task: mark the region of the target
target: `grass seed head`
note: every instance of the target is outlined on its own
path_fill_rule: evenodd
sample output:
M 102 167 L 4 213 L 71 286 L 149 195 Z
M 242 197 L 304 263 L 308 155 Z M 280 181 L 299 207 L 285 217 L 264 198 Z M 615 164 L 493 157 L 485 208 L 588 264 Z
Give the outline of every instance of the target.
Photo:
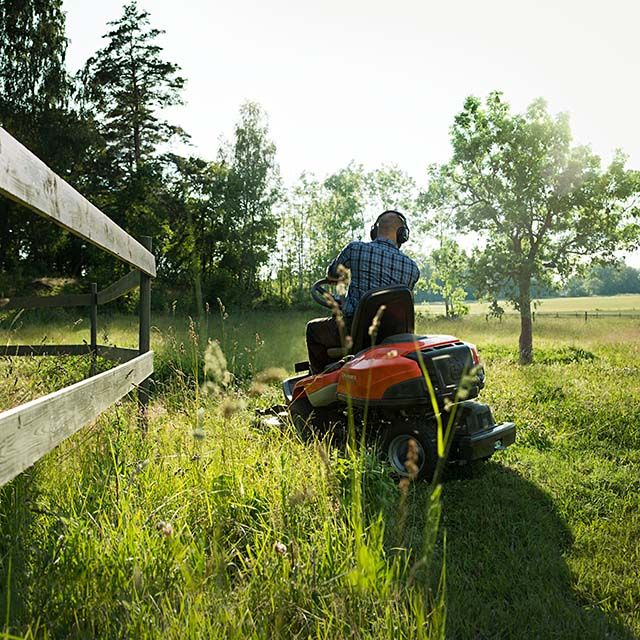
M 407 452 L 407 457 L 405 463 L 405 467 L 410 475 L 410 479 L 414 480 L 417 476 L 419 469 L 417 464 L 419 459 L 417 442 L 414 438 L 410 438 L 408 443 Z
M 350 283 L 350 277 L 351 275 L 350 270 L 343 265 L 338 265 L 337 269 L 338 277 L 338 281 L 336 285 L 336 293 L 341 296 L 345 296 L 347 293 L 348 287 Z
M 292 506 L 300 505 L 308 502 L 313 499 L 314 495 L 313 491 L 310 486 L 306 486 L 292 494 L 289 501 Z
M 141 567 L 137 565 L 133 567 L 132 579 L 133 585 L 136 592 L 141 592 L 144 586 L 143 573 Z
M 240 398 L 235 398 L 227 396 L 223 400 L 220 406 L 221 413 L 225 419 L 227 419 L 246 408 L 246 402 Z
M 173 536 L 174 531 L 171 523 L 167 521 L 159 521 L 156 526 L 156 529 L 163 535 L 167 538 Z
M 386 308 L 386 305 L 381 305 L 376 313 L 368 330 L 368 333 L 374 340 L 377 335 L 380 325 L 382 316 Z
M 259 397 L 265 394 L 268 390 L 268 386 L 264 383 L 253 381 L 248 391 L 249 395 L 253 397 Z
M 220 314 L 223 320 L 226 320 L 228 317 L 225 306 L 219 297 L 216 300 L 218 304 L 220 312 Z
M 204 371 L 206 382 L 203 389 L 210 392 L 222 388 L 226 388 L 231 381 L 231 374 L 227 368 L 227 361 L 218 341 L 209 341 L 204 356 Z
M 287 372 L 283 368 L 277 367 L 270 367 L 256 374 L 255 380 L 259 383 L 268 384 L 281 382 L 285 378 L 287 377 Z
M 195 322 L 193 318 L 189 317 L 189 325 L 188 334 L 191 344 L 196 345 L 199 343 L 197 327 Z

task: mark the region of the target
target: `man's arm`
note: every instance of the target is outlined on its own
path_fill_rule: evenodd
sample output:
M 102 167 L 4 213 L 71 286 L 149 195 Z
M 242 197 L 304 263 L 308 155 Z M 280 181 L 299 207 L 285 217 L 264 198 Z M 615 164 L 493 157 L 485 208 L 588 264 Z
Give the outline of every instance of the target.
M 342 265 L 348 269 L 350 269 L 351 252 L 351 243 L 349 243 L 329 265 L 327 269 L 327 277 L 331 279 L 336 279 L 339 277 L 338 268 L 339 265 Z
M 411 279 L 410 285 L 409 289 L 413 290 L 418 281 L 420 276 L 420 272 L 418 267 L 417 266 L 414 261 L 414 268 Z

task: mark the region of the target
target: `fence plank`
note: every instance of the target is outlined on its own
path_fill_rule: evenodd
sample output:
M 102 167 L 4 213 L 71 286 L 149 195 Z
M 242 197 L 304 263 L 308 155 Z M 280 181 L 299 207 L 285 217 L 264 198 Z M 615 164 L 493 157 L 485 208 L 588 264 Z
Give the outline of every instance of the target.
M 0 346 L 0 356 L 10 357 L 29 356 L 55 356 L 68 355 L 72 356 L 83 355 L 87 355 L 91 353 L 91 348 L 89 344 L 75 345 L 55 345 L 44 344 L 40 345 L 14 345 Z M 120 362 L 128 362 L 139 355 L 138 349 L 97 345 L 97 354 L 105 359 Z
M 73 385 L 0 414 L 0 486 L 8 482 L 82 427 L 97 418 L 99 414 L 128 393 L 153 372 L 153 352 L 147 352 L 126 363 Z
M 55 222 L 72 233 L 103 249 L 127 263 L 140 269 L 150 276 L 155 276 L 156 271 L 154 256 L 72 187 L 52 171 L 38 158 L 0 127 L 0 193 Z
M 52 356 L 67 355 L 75 356 L 89 354 L 91 350 L 89 344 L 75 345 L 59 345 L 42 344 L 38 345 L 10 345 L 0 346 L 0 356 L 41 356 L 48 355 Z
M 118 347 L 111 347 L 98 345 L 97 352 L 98 350 L 98 355 L 108 360 L 123 362 L 128 362 L 139 355 L 138 349 Z
M 88 306 L 91 302 L 91 294 L 63 294 L 52 296 L 29 296 L 10 298 L 4 298 L 0 299 L 0 309 L 4 311 L 8 310 L 45 308 L 56 307 L 67 307 Z
M 140 282 L 140 276 L 138 271 L 132 271 L 127 274 L 101 291 L 98 292 L 98 305 L 106 304 L 118 298 L 129 291 L 138 287 Z

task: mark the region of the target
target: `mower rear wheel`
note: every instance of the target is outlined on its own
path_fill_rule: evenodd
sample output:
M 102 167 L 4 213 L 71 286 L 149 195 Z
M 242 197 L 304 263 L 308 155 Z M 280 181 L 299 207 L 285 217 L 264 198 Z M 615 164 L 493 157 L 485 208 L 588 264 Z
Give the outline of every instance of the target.
M 395 473 L 402 478 L 411 478 L 417 480 L 432 480 L 437 461 L 437 455 L 436 444 L 427 429 L 408 423 L 398 423 L 389 426 L 382 435 L 382 451 Z

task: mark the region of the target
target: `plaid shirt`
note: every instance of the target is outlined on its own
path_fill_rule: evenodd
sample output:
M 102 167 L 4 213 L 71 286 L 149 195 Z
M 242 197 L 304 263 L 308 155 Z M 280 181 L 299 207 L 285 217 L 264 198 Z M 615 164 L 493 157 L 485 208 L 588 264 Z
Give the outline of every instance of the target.
M 396 285 L 405 285 L 412 290 L 419 278 L 419 269 L 413 260 L 401 252 L 391 240 L 384 238 L 378 238 L 371 242 L 356 241 L 349 243 L 333 261 L 329 266 L 327 271 L 330 276 L 337 276 L 337 265 L 343 265 L 351 271 L 351 279 L 346 298 L 342 306 L 342 310 L 345 316 L 352 317 L 360 299 L 365 293 L 373 289 Z

